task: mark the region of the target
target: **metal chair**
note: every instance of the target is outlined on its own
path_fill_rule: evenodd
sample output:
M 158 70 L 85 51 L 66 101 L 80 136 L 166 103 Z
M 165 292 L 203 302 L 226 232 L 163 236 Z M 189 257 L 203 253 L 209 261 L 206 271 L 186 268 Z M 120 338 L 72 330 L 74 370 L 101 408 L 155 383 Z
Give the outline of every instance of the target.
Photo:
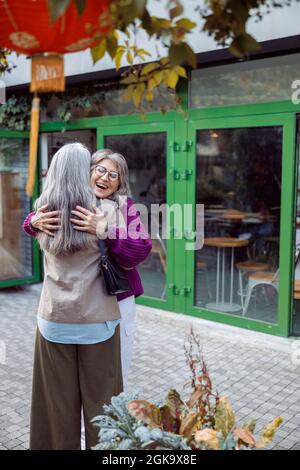
M 276 290 L 277 294 L 279 290 L 278 288 L 279 282 L 279 269 L 277 269 L 276 272 L 271 272 L 267 271 L 257 272 L 254 273 L 249 276 L 244 307 L 243 310 L 243 316 L 245 316 L 247 312 L 249 305 L 252 293 L 255 288 L 259 286 L 272 286 Z M 295 250 L 295 265 L 297 264 L 300 254 L 300 244 L 297 244 Z
M 237 262 L 236 266 L 238 270 L 239 280 L 239 289 L 237 294 L 238 294 L 241 300 L 242 308 L 244 308 L 244 300 L 246 296 L 246 294 L 244 286 L 244 277 L 248 274 L 250 274 L 256 272 L 266 272 L 270 266 L 266 263 L 262 263 L 249 259 L 248 260 L 241 262 Z
M 248 283 L 247 290 L 243 312 L 243 316 L 245 316 L 247 312 L 253 290 L 259 286 L 267 287 L 265 286 L 272 286 L 278 294 L 278 285 L 279 269 L 275 272 L 267 272 L 269 271 L 256 272 L 250 275 L 248 279 Z

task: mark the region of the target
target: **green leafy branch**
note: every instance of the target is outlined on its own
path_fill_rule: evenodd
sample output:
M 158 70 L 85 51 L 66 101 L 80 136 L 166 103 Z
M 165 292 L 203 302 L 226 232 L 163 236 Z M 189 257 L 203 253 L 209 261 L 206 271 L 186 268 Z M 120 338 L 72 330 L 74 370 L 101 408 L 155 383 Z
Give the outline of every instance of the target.
M 11 52 L 11 51 L 5 48 L 1 48 L 0 46 L 0 76 L 6 72 L 11 72 L 11 70 L 15 67 L 9 62 L 8 57 Z

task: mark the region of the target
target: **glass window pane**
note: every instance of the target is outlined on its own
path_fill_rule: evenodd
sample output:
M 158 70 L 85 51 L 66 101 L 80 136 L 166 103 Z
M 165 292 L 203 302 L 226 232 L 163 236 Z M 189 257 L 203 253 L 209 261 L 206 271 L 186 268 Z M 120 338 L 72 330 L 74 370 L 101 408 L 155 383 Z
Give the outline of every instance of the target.
M 30 211 L 30 200 L 27 196 L 25 191 L 27 178 L 28 156 L 28 139 L 22 139 L 0 138 L 0 281 L 18 278 L 30 277 L 32 274 L 32 245 L 31 240 L 21 229 L 22 223 L 25 217 Z
M 146 134 L 137 134 L 109 136 L 105 138 L 105 147 L 120 153 L 126 158 L 129 167 L 130 177 L 130 184 L 134 202 L 143 204 L 147 209 L 148 214 L 141 214 L 142 220 L 148 225 L 149 233 L 151 228 L 150 219 L 150 214 L 151 204 L 166 204 L 166 133 L 148 133 Z M 140 274 L 142 279 L 145 295 L 161 299 L 166 299 L 166 278 L 167 262 L 165 241 L 162 236 L 161 224 L 158 224 L 152 239 L 153 246 L 152 251 L 145 262 L 141 263 L 138 268 Z M 148 217 L 147 221 L 144 217 Z
M 103 83 L 96 81 L 88 84 L 83 84 L 68 87 L 64 94 L 57 94 L 47 95 L 42 98 L 41 121 L 44 122 L 63 120 L 67 113 L 71 113 L 71 120 L 87 117 L 94 117 L 112 115 L 127 114 L 133 111 L 134 105 L 130 102 L 125 102 L 122 98 L 124 87 L 117 82 Z M 160 91 L 154 89 L 154 99 L 151 106 L 145 99 L 142 104 L 142 107 L 145 112 L 159 110 L 163 105 L 166 109 L 175 108 L 175 96 L 165 87 L 161 87 Z
M 254 128 L 220 129 L 202 130 L 197 132 L 197 204 L 204 204 L 205 224 L 205 239 L 204 248 L 195 253 L 195 304 L 211 310 L 235 314 L 270 323 L 277 323 L 277 315 L 279 273 L 278 269 L 281 186 L 282 127 L 260 127 Z
M 295 228 L 296 228 L 295 239 L 295 280 L 293 292 L 294 302 L 294 306 L 292 318 L 292 333 L 295 335 L 300 335 L 300 160 L 299 155 L 300 145 L 299 141 L 300 121 L 299 116 L 298 119 L 298 176 L 297 199 L 296 215 Z
M 207 68 L 202 68 L 192 71 L 191 88 L 191 95 L 190 106 L 193 108 L 204 108 L 216 106 L 221 106 L 276 101 L 291 100 L 292 89 L 291 88 L 292 82 L 300 77 L 300 54 L 296 54 L 286 56 L 240 62 L 233 64 Z
M 91 153 L 96 151 L 96 129 L 87 129 L 85 130 L 72 131 L 41 133 L 41 145 L 42 175 L 45 176 L 50 165 L 52 159 L 54 155 L 63 145 L 71 143 L 77 142 L 81 143 L 86 146 Z

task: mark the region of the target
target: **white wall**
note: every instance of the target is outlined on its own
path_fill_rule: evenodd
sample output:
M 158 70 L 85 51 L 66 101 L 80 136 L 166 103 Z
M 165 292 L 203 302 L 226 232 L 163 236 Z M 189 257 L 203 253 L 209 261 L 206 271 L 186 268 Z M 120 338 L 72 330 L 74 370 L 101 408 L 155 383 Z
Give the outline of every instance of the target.
M 265 16 L 262 21 L 258 23 L 253 20 L 249 23 L 249 32 L 254 35 L 257 40 L 262 41 L 280 38 L 300 34 L 300 3 L 295 3 L 290 7 L 279 8 L 273 10 L 272 14 Z M 89 51 L 84 51 L 79 53 L 65 54 L 65 73 L 67 76 L 108 69 L 112 68 L 113 65 L 109 57 L 106 57 L 95 65 L 92 62 Z M 30 82 L 30 61 L 24 56 L 17 56 L 13 53 L 10 61 L 18 66 L 10 73 L 0 78 L 5 82 L 6 86 L 10 86 Z M 196 52 L 201 52 L 214 50 L 219 48 L 212 39 L 205 34 L 201 32 L 201 23 L 199 19 L 199 27 L 190 37 L 189 41 Z M 138 38 L 138 45 L 150 51 L 152 54 L 151 60 L 155 59 L 156 55 L 156 48 L 154 42 L 150 43 L 144 34 L 140 34 Z M 150 8 L 150 12 L 158 16 L 165 16 L 166 12 L 164 8 L 166 1 L 151 0 Z M 185 0 L 185 15 L 196 22 L 198 14 L 193 10 L 200 1 L 192 0 Z M 121 65 L 127 65 L 125 60 Z M 159 46 L 161 52 L 164 50 Z

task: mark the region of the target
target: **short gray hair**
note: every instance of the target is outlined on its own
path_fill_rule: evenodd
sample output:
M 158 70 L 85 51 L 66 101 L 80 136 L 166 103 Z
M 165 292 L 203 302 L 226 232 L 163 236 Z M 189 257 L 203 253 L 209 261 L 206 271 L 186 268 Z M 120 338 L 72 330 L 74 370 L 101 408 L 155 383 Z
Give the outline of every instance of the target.
M 97 151 L 92 155 L 91 164 L 91 169 L 94 169 L 96 165 L 98 165 L 101 161 L 105 159 L 109 159 L 113 161 L 117 166 L 120 178 L 120 182 L 118 190 L 113 194 L 114 199 L 118 200 L 118 196 L 123 196 L 132 197 L 131 192 L 129 180 L 129 171 L 127 163 L 125 157 L 119 153 L 114 152 L 109 149 L 102 149 Z
M 37 237 L 42 250 L 47 251 L 55 255 L 59 255 L 77 251 L 88 247 L 92 244 L 94 237 L 89 234 L 74 229 L 70 220 L 72 216 L 71 211 L 78 205 L 86 208 L 92 211 L 92 206 L 96 201 L 90 183 L 90 175 L 91 155 L 88 149 L 80 143 L 72 143 L 63 146 L 56 152 L 51 162 L 42 193 L 35 203 L 35 211 L 44 204 L 48 204 L 48 211 L 58 210 L 61 221 L 61 228 L 55 232 L 55 236 L 52 237 L 43 232 L 39 232 Z

